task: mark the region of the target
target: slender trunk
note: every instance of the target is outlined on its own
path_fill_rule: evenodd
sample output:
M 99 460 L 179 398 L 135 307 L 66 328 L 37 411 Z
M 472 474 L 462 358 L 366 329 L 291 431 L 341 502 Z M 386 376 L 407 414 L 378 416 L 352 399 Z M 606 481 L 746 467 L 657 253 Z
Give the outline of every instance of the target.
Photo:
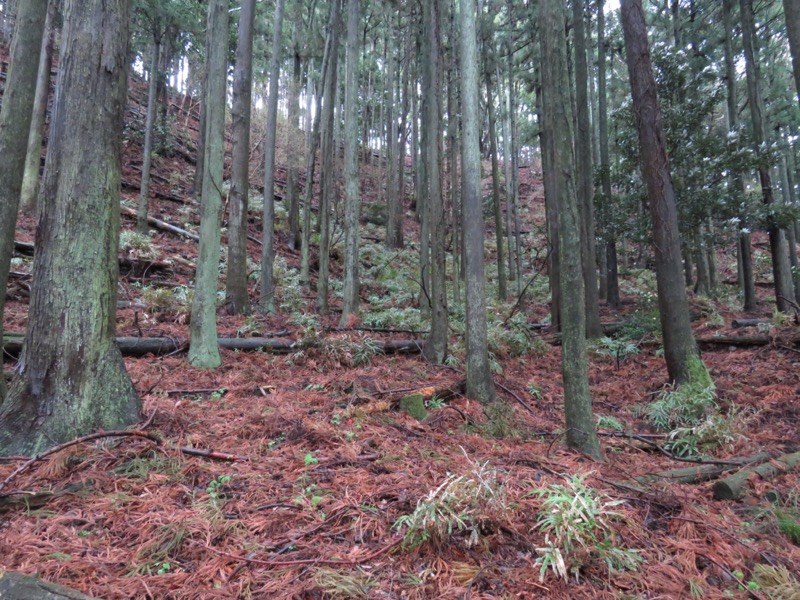
M 298 182 L 298 163 L 300 159 L 301 134 L 299 127 L 299 115 L 300 89 L 302 82 L 302 58 L 299 49 L 295 49 L 293 63 L 293 75 L 289 84 L 288 97 L 287 175 L 286 192 L 285 202 L 288 206 L 289 246 L 293 251 L 301 247 L 300 232 L 300 212 Z M 300 22 L 296 27 L 303 26 Z
M 387 150 L 386 161 L 386 202 L 387 212 L 386 247 L 392 249 L 399 248 L 400 244 L 397 238 L 398 225 L 402 218 L 402 201 L 398 190 L 397 173 L 398 166 L 397 161 L 398 147 L 397 124 L 395 110 L 396 101 L 394 96 L 396 73 L 396 55 L 394 28 L 394 9 L 390 9 L 388 17 L 388 32 L 385 39 L 386 45 L 386 79 L 385 102 Z
M 800 3 L 795 0 L 783 0 L 784 13 L 787 33 L 792 61 L 795 86 L 798 97 L 800 98 Z
M 157 105 L 158 76 L 161 53 L 161 39 L 160 24 L 157 20 L 154 26 L 154 34 L 149 74 L 148 99 L 145 128 L 142 171 L 137 214 L 137 231 L 141 234 L 147 234 L 148 230 L 147 218 L 148 214 L 149 194 L 153 147 L 154 129 Z
M 586 52 L 585 11 L 585 0 L 573 0 L 573 22 L 575 45 L 575 78 L 576 122 L 575 151 L 577 178 L 576 183 L 580 221 L 581 264 L 584 282 L 586 329 L 587 338 L 596 338 L 602 336 L 602 328 L 600 322 L 596 262 L 594 211 L 593 167 L 591 154 L 592 142 L 588 88 L 588 69 Z
M 39 189 L 39 181 L 41 166 L 43 140 L 51 83 L 51 74 L 54 48 L 55 28 L 53 22 L 55 10 L 57 6 L 57 2 L 50 2 L 46 19 L 46 25 L 39 63 L 34 106 L 30 128 L 20 199 L 20 206 L 24 212 L 31 214 L 35 211 Z
M 466 299 L 467 395 L 481 402 L 487 403 L 494 400 L 495 394 L 488 357 L 484 263 L 483 247 L 484 237 L 480 174 L 479 131 L 479 91 L 477 35 L 477 13 L 474 0 L 460 0 L 460 52 L 462 115 L 462 183 L 463 219 L 466 277 Z
M 224 154 L 224 135 L 227 76 L 228 26 L 228 0 L 210 0 L 208 7 L 207 41 L 208 65 L 205 90 L 206 124 L 201 209 L 200 237 L 191 317 L 189 363 L 200 368 L 215 368 L 222 363 L 217 344 L 216 321 L 216 304 L 219 270 Z
M 606 292 L 605 296 L 608 306 L 617 309 L 620 304 L 617 255 L 616 246 L 616 237 L 612 232 L 609 215 L 611 210 L 612 194 L 610 171 L 607 98 L 607 79 L 606 75 L 607 49 L 605 30 L 604 0 L 598 0 L 598 113 L 601 187 L 602 192 L 601 209 L 603 224 L 603 237 L 605 245 L 606 267 L 605 275 L 606 285 Z
M 309 74 L 309 81 L 307 87 L 307 93 L 308 103 L 306 116 L 308 121 L 313 110 L 313 122 L 310 127 L 310 133 L 307 146 L 306 169 L 306 182 L 304 191 L 303 210 L 303 220 L 301 244 L 301 272 L 300 281 L 306 287 L 310 287 L 310 240 L 312 227 L 311 222 L 311 202 L 314 189 L 314 181 L 317 149 L 320 141 L 320 97 L 315 94 L 313 80 Z M 324 62 L 322 72 L 324 77 Z
M 492 83 L 491 78 L 492 64 L 487 64 L 485 72 L 485 82 L 488 101 L 487 105 L 492 176 L 493 205 L 495 226 L 496 256 L 498 275 L 498 296 L 501 301 L 505 301 L 508 295 L 503 242 L 502 212 L 500 202 L 500 177 L 497 144 L 495 107 L 492 89 Z
M 542 150 L 543 182 L 545 199 L 546 221 L 548 240 L 548 276 L 551 299 L 550 303 L 551 323 L 554 330 L 561 331 L 561 268 L 559 234 L 559 220 L 557 196 L 556 173 L 553 132 L 549 120 L 552 116 L 544 110 L 542 101 L 543 89 L 537 95 L 537 105 L 541 124 L 540 137 Z
M 358 68 L 360 56 L 359 42 L 360 36 L 359 26 L 360 20 L 359 0 L 348 0 L 347 11 L 346 72 L 345 78 L 344 145 L 345 211 L 345 250 L 343 304 L 340 326 L 347 326 L 358 311 L 359 282 L 358 261 L 360 192 L 359 187 L 358 152 Z
M 0 201 L 0 325 L 3 321 L 4 306 L 11 260 L 21 187 L 37 84 L 38 67 L 47 10 L 47 0 L 30 0 L 21 4 L 17 20 L 16 32 L 11 49 L 11 66 L 6 77 L 6 83 L 0 115 Z M 5 394 L 5 380 L 0 376 L 0 405 Z
M 443 363 L 447 355 L 448 323 L 446 280 L 445 264 L 446 260 L 445 238 L 446 234 L 446 221 L 444 212 L 441 179 L 442 131 L 441 86 L 441 0 L 431 0 L 426 11 L 427 23 L 426 32 L 428 53 L 428 79 L 431 85 L 425 117 L 427 132 L 426 167 L 428 188 L 426 198 L 427 219 L 430 233 L 430 276 L 431 330 L 423 350 L 426 358 L 437 365 Z
M 260 293 L 258 303 L 258 310 L 263 313 L 275 313 L 275 298 L 274 263 L 275 258 L 274 241 L 274 223 L 275 201 L 274 186 L 278 96 L 278 89 L 281 59 L 281 47 L 282 23 L 284 0 L 277 0 L 275 6 L 269 85 L 267 103 L 267 127 L 265 139 L 263 214 L 263 220 Z
M 756 39 L 752 0 L 740 0 L 742 36 L 745 59 L 748 99 L 752 123 L 753 143 L 757 155 L 761 156 L 763 152 L 762 148 L 767 142 L 765 130 L 766 126 L 759 81 L 760 75 L 755 53 Z M 793 294 L 784 232 L 776 224 L 771 224 L 768 229 L 777 310 L 784 312 L 790 309 L 789 300 Z M 771 176 L 765 160 L 761 160 L 758 171 L 762 194 L 762 203 L 768 207 L 774 203 Z
M 664 343 L 664 351 L 669 378 L 677 384 L 687 383 L 698 375 L 697 362 L 701 365 L 689 319 L 688 301 L 681 271 L 681 254 L 676 203 L 665 139 L 648 44 L 644 13 L 640 0 L 621 0 L 621 13 L 625 42 L 626 55 L 642 164 L 643 178 L 647 187 L 653 230 L 658 300 Z
M 541 16 L 542 81 L 543 109 L 548 116 L 546 122 L 552 146 L 552 160 L 550 167 L 555 171 L 554 180 L 558 208 L 561 281 L 562 374 L 563 380 L 566 435 L 567 445 L 602 460 L 602 453 L 596 431 L 588 380 L 588 365 L 585 324 L 584 281 L 581 265 L 580 218 L 576 188 L 572 125 L 568 96 L 569 80 L 564 23 L 563 4 L 557 0 L 542 0 L 540 4 Z
M 239 20 L 235 67 L 233 77 L 233 98 L 231 112 L 233 141 L 231 181 L 228 228 L 228 252 L 226 290 L 226 301 L 232 313 L 247 314 L 251 310 L 248 292 L 247 246 L 249 183 L 250 143 L 252 92 L 253 31 L 255 20 L 255 0 L 244 0 L 241 5 Z
M 458 161 L 459 145 L 458 132 L 460 124 L 459 117 L 458 99 L 459 95 L 457 88 L 459 79 L 458 68 L 458 40 L 457 13 L 455 1 L 451 0 L 450 5 L 450 32 L 449 65 L 447 87 L 447 101 L 448 179 L 452 229 L 453 289 L 453 298 L 456 306 L 460 306 L 462 302 L 462 290 L 460 273 L 463 251 L 463 232 L 460 203 L 458 169 Z
M 328 299 L 330 263 L 330 213 L 336 193 L 334 181 L 334 165 L 337 153 L 334 137 L 334 110 L 337 95 L 339 39 L 339 32 L 341 25 L 341 16 L 339 2 L 335 0 L 331 5 L 330 25 L 328 30 L 327 67 L 325 73 L 321 123 L 322 127 L 321 154 L 321 190 L 319 208 L 320 241 L 319 248 L 319 269 L 318 273 L 316 307 L 320 313 L 328 313 Z

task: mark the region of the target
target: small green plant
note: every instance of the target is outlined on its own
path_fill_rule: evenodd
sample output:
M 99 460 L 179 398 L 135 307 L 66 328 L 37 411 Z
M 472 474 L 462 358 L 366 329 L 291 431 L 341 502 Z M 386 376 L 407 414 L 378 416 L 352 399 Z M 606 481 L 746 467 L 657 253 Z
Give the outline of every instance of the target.
M 541 390 L 532 382 L 527 383 L 527 391 L 531 397 L 537 400 L 541 400 L 544 398 Z
M 218 400 L 225 396 L 227 392 L 227 388 L 219 388 L 211 393 L 210 398 L 214 400 Z
M 624 431 L 624 426 L 620 421 L 614 417 L 609 415 L 597 415 L 597 429 L 605 429 L 615 431 Z
M 636 550 L 621 548 L 614 543 L 611 521 L 621 519 L 622 515 L 612 509 L 624 502 L 620 500 L 612 500 L 586 485 L 585 481 L 589 473 L 568 476 L 565 485 L 555 484 L 545 489 L 534 490 L 528 494 L 542 498 L 542 514 L 535 526 L 537 531 L 545 536 L 545 546 L 536 549 L 540 554 L 536 562 L 540 569 L 540 581 L 544 580 L 549 569 L 557 576 L 567 580 L 571 572 L 577 578 L 581 569 L 595 559 L 602 561 L 610 571 L 635 569 L 643 559 Z
M 319 461 L 315 456 L 314 458 L 313 453 L 308 452 L 304 457 L 304 463 L 307 467 L 318 463 Z
M 470 472 L 461 475 L 449 474 L 439 486 L 429 492 L 427 496 L 418 500 L 416 508 L 412 514 L 402 516 L 394 523 L 394 528 L 401 532 L 405 530 L 403 546 L 407 548 L 414 548 L 427 543 L 439 546 L 456 533 L 466 533 L 466 544 L 470 547 L 477 544 L 485 525 L 507 508 L 504 489 L 497 479 L 498 472 L 486 462 L 482 464 L 470 460 L 472 467 Z
M 162 562 L 158 567 L 156 571 L 157 576 L 158 575 L 163 575 L 171 571 L 172 570 L 172 566 L 167 562 Z
M 616 339 L 605 336 L 597 340 L 589 342 L 589 350 L 595 355 L 612 359 L 619 365 L 626 358 L 631 355 L 639 353 L 639 347 L 630 341 L 622 339 Z
M 680 457 L 697 456 L 704 452 L 733 442 L 740 437 L 738 430 L 738 412 L 733 408 L 727 416 L 716 414 L 710 414 L 703 420 L 695 425 L 673 429 L 669 434 L 666 448 Z
M 427 408 L 432 409 L 439 409 L 445 406 L 445 402 L 434 394 L 427 400 L 426 404 Z
M 209 482 L 206 489 L 207 492 L 212 501 L 217 502 L 224 498 L 224 487 L 230 483 L 232 479 L 232 475 L 220 475 Z

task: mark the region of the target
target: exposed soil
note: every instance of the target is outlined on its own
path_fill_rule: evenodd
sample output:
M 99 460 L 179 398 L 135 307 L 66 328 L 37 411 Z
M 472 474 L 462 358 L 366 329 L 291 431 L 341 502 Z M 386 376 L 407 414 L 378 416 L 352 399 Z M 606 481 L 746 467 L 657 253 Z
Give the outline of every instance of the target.
M 420 423 L 398 409 L 400 397 L 428 386 L 457 388 L 463 375 L 456 369 L 428 364 L 418 355 L 377 356 L 356 368 L 351 355 L 312 348 L 290 356 L 222 350 L 224 366 L 210 372 L 189 367 L 183 355 L 126 359 L 127 367 L 143 399 L 146 431 L 160 436 L 161 445 L 137 436 L 76 445 L 34 465 L 8 482 L 6 499 L 28 498 L 27 503 L 0 504 L 0 567 L 39 576 L 101 598 L 687 598 L 700 587 L 706 597 L 770 597 L 766 591 L 745 591 L 735 576 L 751 582 L 755 565 L 782 565 L 796 575 L 800 569 L 800 549 L 778 531 L 766 493 L 774 491 L 783 502 L 800 499 L 797 473 L 753 482 L 743 501 L 713 501 L 710 483 L 680 485 L 663 482 L 637 485 L 634 477 L 683 466 L 647 444 L 604 431 L 604 464 L 566 450 L 562 444 L 563 419 L 559 344 L 547 328 L 530 332 L 548 343 L 542 356 L 499 356 L 498 393 L 507 409 L 492 413 L 460 394 L 430 406 L 427 419 Z M 739 411 L 739 434 L 713 454 L 718 460 L 763 451 L 796 452 L 800 443 L 800 347 L 781 343 L 778 336 L 800 334 L 796 323 L 769 330 L 777 341 L 762 347 L 706 346 L 702 356 L 714 379 L 721 412 Z M 549 572 L 542 583 L 535 561 L 546 539 L 534 526 L 542 515 L 542 499 L 530 492 L 556 484 L 575 473 L 587 473 L 587 484 L 620 503 L 609 517 L 615 545 L 638 550 L 643 561 L 638 571 L 611 571 L 590 552 L 577 551 L 571 558 L 585 564 L 578 577 L 563 582 Z M 395 523 L 453 474 L 465 475 L 486 462 L 493 467 L 506 498 L 482 515 L 478 544 L 458 530 L 441 543 L 405 549 Z M 653 434 L 637 410 L 663 388 L 667 373 L 652 336 L 639 339 L 639 352 L 616 357 L 592 355 L 590 381 L 596 414 L 617 418 L 627 431 Z M 191 199 L 192 152 L 197 113 L 185 98 L 171 101 L 172 154 L 156 159 L 151 214 L 185 228 L 199 224 L 196 204 Z M 142 286 L 172 288 L 192 285 L 196 243 L 156 230 L 151 237 L 167 270 L 134 272 L 121 277 L 119 299 L 140 303 Z M 158 311 L 145 299 L 148 308 L 122 308 L 117 313 L 118 335 L 188 337 L 187 312 L 171 306 Z M 123 199 L 135 204 L 141 159 L 144 83 L 134 81 L 127 130 Z M 288 311 L 268 317 L 230 316 L 219 310 L 219 335 L 231 337 L 283 331 L 296 340 L 305 334 Z M 729 325 L 739 314 L 721 302 L 693 299 L 697 336 L 743 335 Z M 542 246 L 542 185 L 529 169 L 520 169 L 528 246 Z M 3 330 L 25 331 L 29 278 L 12 279 Z M 362 168 L 365 202 L 378 203 L 383 173 L 378 164 Z M 320 330 L 325 339 L 402 339 L 410 334 Z M 602 310 L 604 322 L 619 321 L 638 309 L 643 299 L 624 290 L 623 311 Z M 299 254 L 287 250 L 286 228 L 279 225 L 277 248 L 291 268 L 299 265 Z M 248 460 L 218 460 L 183 453 L 183 447 L 214 450 Z M 531 300 L 522 307 L 530 324 L 540 323 L 548 306 Z M 16 239 L 33 241 L 34 219 L 21 216 Z M 720 253 L 720 280 L 736 279 L 728 250 Z M 768 288 L 759 288 L 762 300 L 758 316 L 771 317 Z M 12 474 L 20 460 L 0 461 L 0 481 Z M 259 135 L 254 136 L 253 184 L 259 180 Z M 406 237 L 416 240 L 418 227 L 408 212 Z M 313 293 L 308 291 L 298 312 L 313 312 Z M 250 241 L 249 254 L 257 263 L 261 247 Z M 257 239 L 259 218 L 253 214 L 250 234 Z M 333 313 L 321 323 L 333 329 L 339 317 Z M 785 595 L 772 597 L 800 598 L 797 585 Z M 332 261 L 337 275 L 342 260 Z M 135 224 L 123 216 L 125 229 Z

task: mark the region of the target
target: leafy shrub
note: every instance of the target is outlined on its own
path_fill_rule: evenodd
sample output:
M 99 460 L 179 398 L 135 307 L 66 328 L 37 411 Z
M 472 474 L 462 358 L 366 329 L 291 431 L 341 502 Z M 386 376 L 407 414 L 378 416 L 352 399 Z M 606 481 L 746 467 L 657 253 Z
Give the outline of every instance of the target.
M 426 497 L 419 500 L 413 514 L 400 516 L 393 526 L 399 531 L 405 530 L 403 547 L 414 548 L 427 543 L 438 545 L 445 543 L 454 533 L 463 533 L 467 535 L 466 544 L 470 547 L 477 544 L 484 526 L 502 511 L 506 509 L 506 500 L 503 486 L 497 482 L 497 471 L 486 462 L 482 464 L 470 460 L 472 467 L 469 473 L 461 475 L 449 474 L 438 487 L 430 491 Z
M 565 485 L 554 484 L 545 489 L 534 490 L 528 494 L 542 498 L 542 514 L 534 528 L 545 536 L 545 546 L 536 549 L 540 554 L 535 563 L 540 567 L 540 581 L 544 580 L 548 569 L 566 581 L 571 573 L 578 577 L 581 569 L 595 560 L 604 562 L 609 571 L 635 569 L 643 560 L 636 550 L 618 547 L 615 543 L 610 521 L 622 519 L 621 513 L 610 510 L 624 502 L 620 500 L 612 500 L 586 485 L 585 481 L 589 473 L 570 476 Z
M 644 412 L 648 420 L 657 428 L 663 431 L 670 431 L 679 427 L 687 426 L 692 427 L 702 422 L 710 413 L 718 408 L 715 398 L 715 387 L 705 367 L 699 357 L 694 357 L 690 364 L 690 380 L 676 388 L 663 392 L 658 400 L 645 407 Z
M 119 246 L 119 250 L 131 258 L 136 258 L 151 261 L 159 257 L 159 252 L 158 248 L 154 246 L 153 242 L 149 235 L 142 234 L 132 230 L 124 230 L 120 232 Z

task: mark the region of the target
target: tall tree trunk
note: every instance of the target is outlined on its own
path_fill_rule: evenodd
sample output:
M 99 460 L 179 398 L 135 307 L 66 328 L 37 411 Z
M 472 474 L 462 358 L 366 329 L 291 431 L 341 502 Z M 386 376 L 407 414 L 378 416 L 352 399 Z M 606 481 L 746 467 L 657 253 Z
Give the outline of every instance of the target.
M 450 212 L 450 220 L 452 224 L 452 242 L 451 246 L 453 270 L 453 301 L 456 306 L 462 306 L 462 280 L 461 276 L 463 252 L 463 229 L 462 212 L 460 202 L 458 168 L 458 156 L 460 149 L 458 131 L 460 127 L 459 96 L 458 88 L 460 77 L 458 70 L 459 55 L 458 40 L 457 10 L 455 0 L 451 0 L 449 4 L 450 16 L 447 91 L 447 145 L 448 177 Z
M 21 209 L 27 213 L 33 214 L 36 206 L 39 189 L 43 140 L 51 83 L 51 76 L 56 28 L 54 22 L 58 2 L 49 2 L 46 20 L 46 26 L 40 55 L 33 111 L 29 135 L 20 200 Z
M 397 122 L 395 111 L 396 104 L 394 95 L 396 80 L 396 52 L 394 20 L 394 8 L 390 7 L 387 17 L 387 33 L 385 37 L 386 49 L 386 78 L 385 103 L 387 148 L 386 161 L 386 199 L 387 215 L 386 244 L 387 248 L 394 249 L 399 247 L 397 236 L 398 230 L 398 225 L 402 218 L 402 200 L 399 194 L 397 175 L 398 165 L 397 161 L 398 149 Z
M 288 120 L 287 151 L 287 172 L 286 195 L 285 201 L 288 206 L 289 244 L 290 249 L 295 250 L 301 247 L 300 232 L 300 212 L 297 164 L 300 158 L 301 137 L 299 127 L 299 113 L 300 91 L 302 83 L 302 59 L 299 48 L 295 48 L 293 60 L 293 72 L 288 91 Z M 295 23 L 295 29 L 302 27 L 302 18 L 299 14 Z
M 274 247 L 274 224 L 275 202 L 274 186 L 278 96 L 279 92 L 278 88 L 280 71 L 282 42 L 281 37 L 284 0 L 277 0 L 275 4 L 269 86 L 267 102 L 267 119 L 265 140 L 263 213 L 262 222 L 263 226 L 262 237 L 261 272 L 260 291 L 258 307 L 262 313 L 275 313 L 275 292 L 274 269 L 275 252 Z
M 612 200 L 612 193 L 610 171 L 608 124 L 606 67 L 607 59 L 607 45 L 605 31 L 605 20 L 603 0 L 598 0 L 598 107 L 600 167 L 602 198 L 601 203 L 604 223 L 603 232 L 603 238 L 605 246 L 606 266 L 606 299 L 608 306 L 617 309 L 620 304 L 617 255 L 616 248 L 616 237 L 612 232 L 609 220 Z
M 325 71 L 322 109 L 321 118 L 322 133 L 321 148 L 321 190 L 319 206 L 319 216 L 320 236 L 316 307 L 320 313 L 328 313 L 328 299 L 330 264 L 330 236 L 331 232 L 330 213 L 336 194 L 334 178 L 334 166 L 337 153 L 334 136 L 335 125 L 334 118 L 338 84 L 339 31 L 341 27 L 341 12 L 338 0 L 331 2 L 331 11 L 326 52 L 328 65 Z
M 159 69 L 162 45 L 161 40 L 161 24 L 157 18 L 153 26 L 153 36 L 151 52 L 151 62 L 149 70 L 148 100 L 145 125 L 142 172 L 137 214 L 137 231 L 141 234 L 148 234 L 148 225 L 147 221 L 149 205 L 149 194 L 153 147 L 154 129 L 157 105 L 157 95 L 159 76 Z
M 575 300 L 584 298 L 584 281 L 581 267 L 580 226 L 579 206 L 576 193 L 572 122 L 568 92 L 569 86 L 563 4 L 557 0 L 542 0 L 540 4 L 541 30 L 543 111 L 548 115 L 546 122 L 552 146 L 552 161 L 550 165 L 555 174 L 554 179 L 558 208 L 561 284 L 562 368 L 567 445 L 602 460 L 602 453 L 596 432 L 588 380 L 588 360 L 587 356 L 584 302 Z
M 466 308 L 467 385 L 466 390 L 468 396 L 484 403 L 494 401 L 495 393 L 488 358 L 484 261 L 484 229 L 481 191 L 479 137 L 480 127 L 477 31 L 477 8 L 474 0 L 460 0 L 460 51 L 462 122 L 462 196 L 466 278 L 465 284 Z
M 446 276 L 446 253 L 445 242 L 447 226 L 443 204 L 441 174 L 442 138 L 442 125 L 441 92 L 442 88 L 441 59 L 441 0 L 430 0 L 426 10 L 427 25 L 426 30 L 428 54 L 427 70 L 430 84 L 425 119 L 427 133 L 426 166 L 428 188 L 426 198 L 427 219 L 429 223 L 430 239 L 430 277 L 431 329 L 423 351 L 428 360 L 437 364 L 443 363 L 447 355 L 448 327 Z
M 644 13 L 640 0 L 621 0 L 621 12 L 629 76 L 644 179 L 647 188 L 653 228 L 658 299 L 668 377 L 677 384 L 687 383 L 700 373 L 701 364 L 690 324 L 688 304 L 681 266 L 681 253 L 676 204 L 660 111 L 648 44 Z
M 492 176 L 493 206 L 495 226 L 496 258 L 498 273 L 498 296 L 501 301 L 505 301 L 508 295 L 504 251 L 504 242 L 502 216 L 500 200 L 500 174 L 497 145 L 496 122 L 495 105 L 493 95 L 491 74 L 494 69 L 488 58 L 485 58 L 485 82 L 488 101 L 487 106 L 488 118 Z M 487 43 L 484 47 L 488 47 L 488 38 Z
M 247 248 L 249 185 L 250 140 L 252 93 L 253 34 L 255 19 L 255 0 L 242 0 L 239 18 L 236 60 L 233 76 L 233 91 L 231 113 L 233 143 L 228 228 L 228 253 L 226 287 L 226 302 L 231 313 L 238 314 L 248 314 L 251 309 L 248 291 Z
M 193 184 L 192 195 L 195 200 L 199 202 L 202 197 L 202 190 L 204 175 L 207 120 L 207 103 L 206 99 L 208 84 L 209 59 L 208 52 L 205 58 L 200 86 L 200 103 L 199 126 L 197 140 L 195 171 L 194 175 Z
M 347 326 L 358 312 L 359 296 L 359 278 L 358 261 L 360 197 L 358 159 L 358 95 L 360 51 L 359 45 L 360 33 L 360 19 L 359 0 L 348 0 L 346 56 L 345 97 L 344 167 L 345 187 L 345 248 L 343 304 L 340 326 Z
M 0 330 L 3 320 L 4 308 L 21 188 L 37 83 L 37 73 L 47 10 L 47 0 L 30 0 L 22 4 L 17 19 L 18 24 L 11 49 L 11 64 L 7 76 L 0 117 L 0 204 Z M 5 380 L 0 376 L 0 405 L 5 395 Z
M 216 304 L 219 270 L 225 130 L 225 115 L 227 80 L 228 26 L 229 21 L 228 0 L 210 0 L 208 7 L 207 36 L 208 69 L 206 79 L 204 104 L 206 111 L 206 123 L 201 210 L 201 217 L 195 287 L 192 304 L 190 334 L 189 363 L 200 368 L 217 368 L 221 363 L 217 341 L 216 322 Z
M 800 99 L 800 4 L 795 0 L 783 0 L 784 13 L 786 26 L 786 30 L 791 54 L 796 91 Z
M 742 36 L 745 59 L 748 99 L 752 123 L 753 144 L 757 155 L 761 157 L 763 145 L 767 142 L 765 130 L 766 126 L 760 87 L 758 64 L 756 58 L 756 35 L 752 0 L 740 0 Z M 776 224 L 770 224 L 767 229 L 769 237 L 776 302 L 777 309 L 783 312 L 789 310 L 790 306 L 789 300 L 792 296 L 792 285 L 784 232 Z M 762 203 L 768 207 L 774 202 L 771 176 L 765 161 L 761 159 L 758 171 L 762 192 Z
M 585 0 L 573 0 L 573 12 L 575 79 L 576 123 L 575 151 L 577 178 L 576 182 L 580 222 L 581 261 L 584 283 L 586 326 L 586 334 L 588 338 L 596 338 L 602 336 L 600 321 L 596 262 L 594 210 L 593 168 L 591 152 L 592 146 L 592 136 L 590 118 L 590 107 L 588 93 L 588 73 L 585 22 Z
M 141 404 L 114 341 L 115 310 L 118 269 L 119 212 L 122 128 L 126 101 L 128 6 L 127 0 L 87 0 L 66 3 L 58 83 L 58 96 L 53 117 L 36 238 L 34 277 L 25 347 L 7 398 L 0 406 L 0 455 L 33 455 L 55 445 L 96 430 L 124 428 L 139 420 Z M 29 100 L 14 118 L 26 122 L 19 135 L 23 149 L 27 139 L 29 113 L 33 97 L 45 9 L 43 3 L 30 1 L 21 4 L 20 26 L 32 28 L 29 34 L 17 36 L 16 50 L 27 48 L 32 65 L 25 69 Z M 34 13 L 23 18 L 27 7 Z
M 540 134 L 540 142 L 542 149 L 543 181 L 545 200 L 546 221 L 548 242 L 548 276 L 550 295 L 550 310 L 552 327 L 557 331 L 561 331 L 561 268 L 559 234 L 559 221 L 556 178 L 556 166 L 555 166 L 553 129 L 549 121 L 552 117 L 543 107 L 543 100 L 544 90 L 540 88 L 537 98 L 537 108 L 541 123 Z
M 306 117 L 311 117 L 313 107 L 313 121 L 310 127 L 310 134 L 308 138 L 306 162 L 306 182 L 304 190 L 303 211 L 303 221 L 301 243 L 301 273 L 300 280 L 303 285 L 310 288 L 310 240 L 312 227 L 311 220 L 311 202 L 314 189 L 314 181 L 316 162 L 316 155 L 320 140 L 320 95 L 315 94 L 313 79 L 310 74 L 306 90 L 308 102 Z M 323 60 L 322 75 L 324 79 L 325 65 L 327 61 Z

